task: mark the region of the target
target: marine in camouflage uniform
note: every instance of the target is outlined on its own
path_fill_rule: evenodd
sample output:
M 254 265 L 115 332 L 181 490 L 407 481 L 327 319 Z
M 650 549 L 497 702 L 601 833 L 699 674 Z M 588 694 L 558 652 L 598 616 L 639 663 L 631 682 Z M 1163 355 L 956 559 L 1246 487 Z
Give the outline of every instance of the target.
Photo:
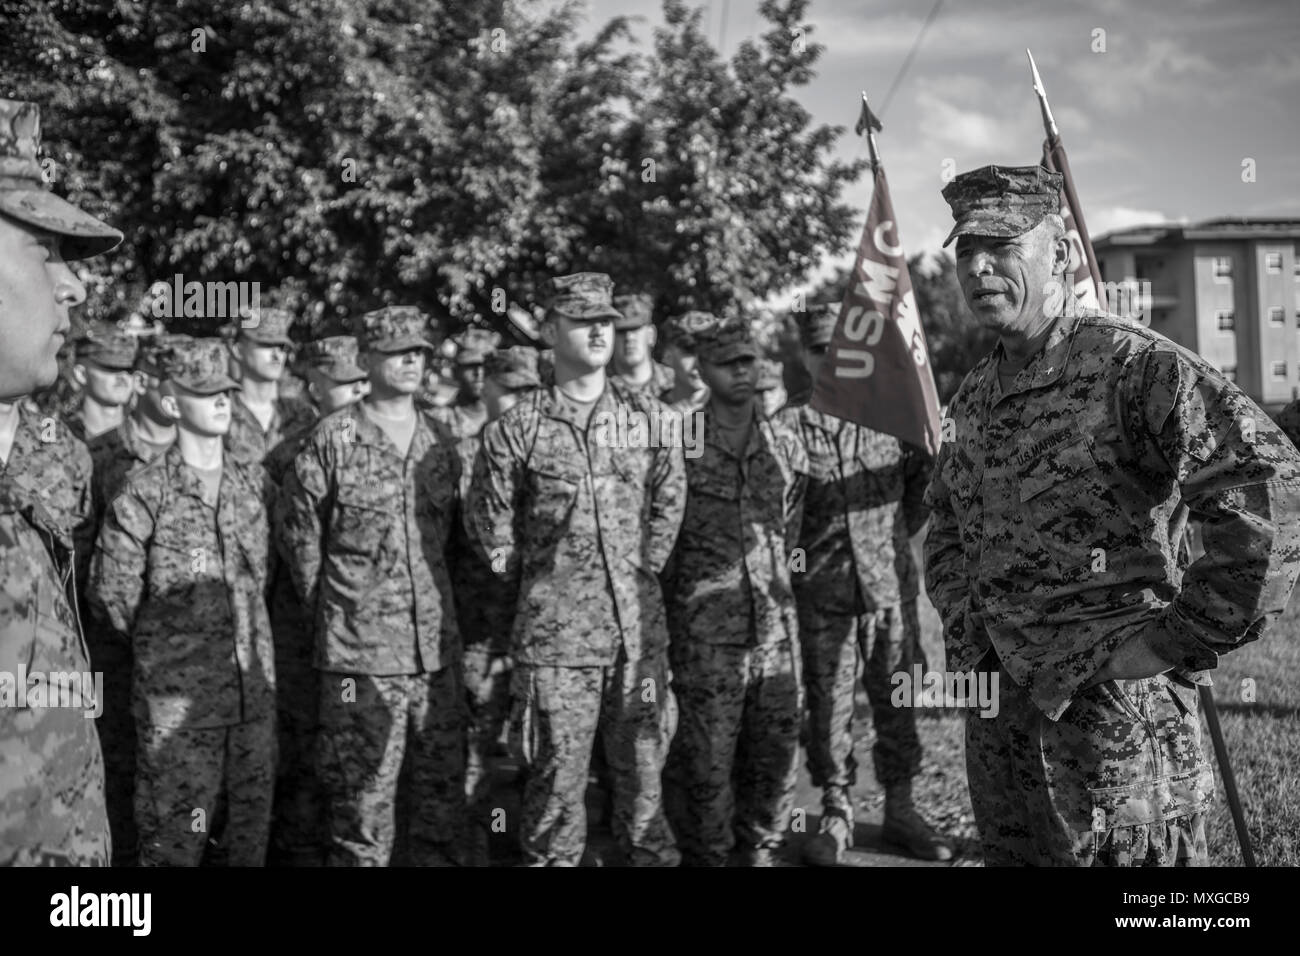
M 949 860 L 953 849 L 933 832 L 913 807 L 910 782 L 920 771 L 922 755 L 914 709 L 892 706 L 893 674 L 911 674 L 915 663 L 925 672 L 916 605 L 918 576 L 909 541 L 927 520 L 923 497 L 932 462 L 928 454 L 893 437 L 798 404 L 787 408 L 780 416 L 802 436 L 810 467 L 800 542 L 804 565 L 794 576 L 808 705 L 806 751 L 812 782 L 823 790 L 820 833 L 805 845 L 805 860 L 815 865 L 835 865 L 853 844 L 856 815 L 852 790 L 857 780 L 853 741 L 855 690 L 860 674 L 870 703 L 876 740 L 873 750 L 875 775 L 886 794 L 883 840 L 924 858 Z M 798 315 L 801 344 L 814 381 L 832 335 L 840 308 L 816 304 Z
M 131 379 L 138 351 L 138 338 L 114 326 L 94 322 L 75 343 L 73 374 L 81 389 L 81 400 L 76 409 L 64 417 L 73 434 L 86 445 L 95 457 L 97 443 L 122 424 L 134 391 L 134 384 Z
M 315 768 L 315 744 L 318 733 L 319 679 L 314 667 L 315 641 L 312 616 L 301 601 L 294 586 L 287 559 L 274 547 L 271 554 L 268 606 L 275 647 L 278 758 L 272 822 L 270 860 L 275 865 L 320 865 L 325 850 L 321 838 L 325 820 Z M 341 335 L 311 341 L 302 348 L 305 369 L 326 415 L 361 399 L 368 373 L 358 364 L 358 343 L 353 336 Z M 268 454 L 264 466 L 270 480 L 278 489 L 315 428 L 315 420 L 284 440 Z M 339 386 L 357 385 L 349 391 Z
M 109 252 L 122 241 L 121 233 L 50 192 L 37 157 L 40 137 L 40 107 L 30 103 L 0 99 L 0 290 L 0 342 L 0 403 L 20 403 L 36 389 L 53 384 L 58 375 L 55 336 L 68 327 L 68 309 L 85 301 L 85 288 L 65 263 Z M 18 706 L 18 686 L 7 682 L 0 692 L 0 818 L 0 865 L 106 865 L 110 855 L 110 838 L 104 807 L 103 765 L 95 728 L 82 707 L 40 706 L 29 697 L 26 706 Z M 37 483 L 27 474 L 21 444 L 32 437 L 21 417 L 10 420 L 15 430 L 4 469 L 0 469 L 0 672 L 16 679 L 23 668 L 29 673 L 86 673 L 91 669 L 77 620 L 70 527 L 77 519 L 52 514 L 45 501 L 57 507 L 63 493 L 48 471 Z M 21 408 L 8 412 L 23 417 Z
M 262 866 L 266 856 L 274 772 L 274 658 L 265 599 L 268 547 L 267 500 L 270 490 L 260 465 L 221 460 L 218 488 L 212 490 L 185 458 L 188 436 L 203 438 L 183 416 L 177 441 L 162 456 L 131 475 L 104 515 L 88 598 L 102 622 L 133 647 L 132 693 L 137 732 L 136 818 L 141 866 L 199 866 L 212 839 L 232 866 Z M 197 396 L 212 396 L 238 388 L 226 374 L 225 345 L 215 339 L 176 342 L 162 360 L 171 386 Z
M 397 386 L 383 385 L 377 362 L 431 350 L 427 318 L 413 307 L 389 307 L 361 316 L 357 336 L 369 356 L 372 391 L 365 401 L 324 417 L 286 475 L 280 499 L 278 541 L 304 605 L 315 610 L 316 668 L 320 671 L 317 764 L 328 824 L 328 865 L 388 865 L 395 845 L 399 782 L 409 789 L 409 858 L 417 866 L 456 862 L 464 833 L 465 696 L 460 672 L 461 646 L 444 552 L 457 511 L 459 462 L 443 431 L 410 404 L 414 430 L 405 455 L 368 411 L 376 396 L 388 400 Z M 409 384 L 411 396 L 420 385 L 418 374 Z
M 711 399 L 698 414 L 704 417 L 702 454 L 686 460 L 688 492 L 684 521 L 664 581 L 669 604 L 673 685 L 679 708 L 679 722 L 666 774 L 670 816 L 686 865 L 723 866 L 737 843 L 747 864 L 771 865 L 773 852 L 781 847 L 794 800 L 802 704 L 798 620 L 791 580 L 791 551 L 799 533 L 807 465 L 799 434 L 785 423 L 764 418 L 755 390 L 759 352 L 746 323 L 735 320 L 697 331 L 695 341 Z
M 1277 425 L 1291 441 L 1295 445 L 1300 449 L 1300 399 L 1296 399 L 1284 407 L 1276 418 Z
M 1043 305 L 1069 265 L 1069 246 L 1058 216 L 1061 175 L 1038 167 L 986 167 L 959 176 L 943 191 L 954 211 L 958 276 L 974 315 L 1001 333 L 1000 343 L 966 377 L 949 407 L 955 437 L 942 445 L 926 499 L 933 512 L 926 547 L 926 587 L 943 619 L 949 670 L 998 674 L 1000 698 L 996 717 L 967 712 L 967 767 L 971 797 L 988 865 L 1166 865 L 1206 861 L 1205 822 L 1214 786 L 1203 752 L 1195 682 L 1222 654 L 1259 637 L 1285 608 L 1300 568 L 1300 455 L 1259 409 L 1207 362 L 1156 333 L 1116 317 L 1088 313 L 1051 317 Z M 1187 512 L 1203 519 L 1205 555 L 1180 574 L 1177 548 Z
M 464 646 L 464 670 L 471 711 L 466 778 L 466 792 L 477 829 L 472 832 L 474 863 L 487 864 L 486 835 L 492 824 L 490 764 L 509 719 L 509 688 L 512 669 L 510 638 L 518 592 L 518 568 L 508 575 L 500 561 L 494 569 L 472 544 L 462 521 L 457 524 L 448 553 L 458 620 Z M 496 420 L 529 390 L 540 387 L 536 361 L 537 351 L 531 347 L 516 346 L 491 352 L 486 358 L 484 398 L 490 422 Z M 480 435 L 459 440 L 456 447 L 461 464 L 461 497 L 467 500 L 476 457 L 483 443 Z
M 483 328 L 471 328 L 453 339 L 458 347 L 453 361 L 459 387 L 454 402 L 447 406 L 429 408 L 429 417 L 439 423 L 456 441 L 478 436 L 489 418 L 483 398 L 485 360 L 497 345 L 498 337 Z
M 661 778 L 671 700 L 666 654 L 667 632 L 663 599 L 658 578 L 680 526 L 685 490 L 682 453 L 676 448 L 623 448 L 599 440 L 598 430 L 617 415 L 620 404 L 649 415 L 655 403 L 607 380 L 592 403 L 577 402 L 562 391 L 579 374 L 601 373 L 613 350 L 612 282 L 604 274 L 580 273 L 551 280 L 546 324 L 556 335 L 556 385 L 535 390 L 485 429 L 467 503 L 467 530 L 487 560 L 521 576 L 512 637 L 514 652 L 512 736 L 529 766 L 519 834 L 525 859 L 530 865 L 578 865 L 586 842 L 585 792 L 594 736 L 600 725 L 614 787 L 613 836 L 632 865 L 674 865 L 680 860 L 662 811 Z
M 115 638 L 112 628 L 102 626 L 83 608 L 86 640 L 94 667 L 104 674 L 104 709 L 96 721 L 105 761 L 107 810 L 113 838 L 113 866 L 134 866 L 137 856 L 137 833 L 134 820 L 134 804 L 136 753 L 136 730 L 131 701 L 132 657 L 130 643 Z M 166 334 L 154 337 L 137 351 L 135 369 L 145 385 L 135 407 L 119 427 L 94 438 L 90 449 L 94 464 L 92 476 L 92 500 L 96 538 L 110 501 L 122 490 L 127 478 L 161 455 L 175 438 L 175 423 L 161 410 L 159 389 L 163 372 L 159 365 L 168 349 L 177 342 L 190 341 L 189 336 Z
M 277 386 L 270 419 L 265 428 L 244 399 L 250 384 L 248 361 L 246 356 L 242 362 L 244 382 L 232 401 L 232 422 L 225 440 L 226 449 L 237 461 L 263 463 L 266 455 L 286 438 L 310 426 L 315 420 L 316 414 L 309 402 L 297 397 L 281 395 Z M 242 320 L 234 330 L 236 352 L 252 348 L 279 348 L 285 355 L 293 348 L 293 342 L 288 333 L 295 316 L 283 308 L 261 308 L 251 319 Z
M 615 353 L 613 361 L 614 372 L 610 377 L 617 380 L 629 390 L 642 391 L 655 399 L 674 388 L 674 375 L 672 369 L 654 360 L 652 356 L 657 334 L 652 318 L 653 300 L 651 296 L 639 293 L 615 296 L 613 301 L 614 307 L 622 317 L 615 322 Z M 641 357 L 634 368 L 625 357 L 625 351 L 629 349 Z M 628 342 L 635 337 L 639 344 Z
M 691 311 L 671 318 L 664 324 L 665 340 L 664 357 L 674 375 L 673 385 L 659 394 L 660 401 L 681 414 L 701 408 L 708 398 L 708 390 L 698 372 L 697 348 L 694 335 L 697 331 L 711 327 L 718 319 L 710 313 L 701 311 Z

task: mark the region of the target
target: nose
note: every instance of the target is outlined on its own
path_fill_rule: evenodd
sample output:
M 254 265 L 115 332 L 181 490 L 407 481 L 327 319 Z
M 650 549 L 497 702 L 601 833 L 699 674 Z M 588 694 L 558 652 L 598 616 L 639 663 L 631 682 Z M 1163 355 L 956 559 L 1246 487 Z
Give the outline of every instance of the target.
M 972 277 L 989 274 L 992 272 L 992 257 L 987 251 L 981 248 L 976 248 L 971 252 L 967 266 L 967 274 Z
M 55 298 L 58 303 L 67 308 L 71 308 L 81 305 L 86 300 L 86 290 L 83 284 L 63 259 L 61 254 L 57 254 L 46 264 L 51 272 Z

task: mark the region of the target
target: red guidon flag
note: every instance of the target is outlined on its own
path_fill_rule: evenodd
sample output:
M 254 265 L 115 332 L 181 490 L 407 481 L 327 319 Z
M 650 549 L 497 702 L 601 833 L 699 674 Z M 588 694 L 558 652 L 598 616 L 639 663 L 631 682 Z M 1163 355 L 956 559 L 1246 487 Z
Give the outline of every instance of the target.
M 940 428 L 937 392 L 902 246 L 882 165 L 876 169 L 873 198 L 857 255 L 826 358 L 822 365 L 810 403 L 811 408 L 896 437 L 925 449 L 932 455 L 938 451 Z

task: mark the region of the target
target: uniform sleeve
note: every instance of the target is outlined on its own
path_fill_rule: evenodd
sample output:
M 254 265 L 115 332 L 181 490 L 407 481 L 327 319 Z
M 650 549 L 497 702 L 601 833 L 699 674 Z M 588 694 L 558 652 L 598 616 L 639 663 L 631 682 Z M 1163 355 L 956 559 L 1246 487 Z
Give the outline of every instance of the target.
M 1205 554 L 1185 571 L 1181 590 L 1147 638 L 1150 648 L 1168 663 L 1194 671 L 1215 667 L 1218 655 L 1260 637 L 1270 622 L 1284 611 L 1300 570 L 1300 454 L 1275 424 L 1234 385 L 1173 351 L 1151 350 L 1135 362 L 1127 381 L 1135 395 L 1129 406 L 1139 418 L 1134 424 L 1167 465 L 1192 516 L 1201 521 Z
M 801 431 L 790 430 L 786 442 L 793 475 L 786 492 L 785 513 L 785 538 L 787 554 L 798 546 L 801 531 L 805 498 L 808 482 L 809 462 Z
M 465 507 L 464 527 L 468 536 L 494 571 L 500 569 L 510 576 L 517 572 L 520 561 L 516 541 L 516 517 L 519 500 L 524 488 L 524 468 L 528 451 L 524 439 L 523 416 L 509 414 L 485 426 L 482 446 L 476 458 Z
M 98 527 L 97 510 L 95 506 L 93 480 L 93 460 L 88 448 L 82 443 L 76 440 L 73 460 L 69 465 L 74 497 L 71 532 L 73 541 L 75 558 L 75 574 L 78 591 L 83 594 L 87 585 L 91 560 L 95 546 Z
M 669 443 L 670 447 L 653 448 L 653 458 L 648 477 L 650 501 L 646 551 L 651 571 L 656 574 L 664 570 L 675 545 L 686 509 L 687 485 L 684 450 L 675 443 Z
M 87 597 L 93 616 L 107 623 L 118 635 L 130 635 L 134 630 L 134 623 L 144 593 L 148 559 L 148 546 L 153 537 L 155 524 L 153 514 L 144 498 L 134 486 L 129 485 L 107 506 L 90 570 Z
M 328 457 L 328 445 L 317 435 L 306 443 L 286 472 L 284 483 L 277 497 L 274 512 L 275 537 L 281 548 L 280 555 L 288 567 L 296 591 L 307 609 L 315 608 L 325 535 L 328 529 L 328 515 L 332 505 L 332 487 Z
M 969 586 L 957 520 L 951 501 L 951 491 L 943 479 L 945 462 L 952 453 L 952 444 L 942 444 L 929 483 L 924 492 L 923 503 L 929 511 L 929 526 L 924 545 L 926 591 L 944 623 L 945 646 L 954 647 L 958 642 L 952 639 L 964 634 L 969 605 Z

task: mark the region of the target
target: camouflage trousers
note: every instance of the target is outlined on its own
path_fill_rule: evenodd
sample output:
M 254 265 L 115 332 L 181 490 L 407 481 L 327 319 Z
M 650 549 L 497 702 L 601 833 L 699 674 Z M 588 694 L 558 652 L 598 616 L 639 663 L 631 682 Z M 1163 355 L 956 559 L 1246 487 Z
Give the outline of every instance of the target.
M 404 822 L 409 845 L 402 848 L 410 865 L 442 865 L 457 862 L 464 834 L 465 802 L 464 790 L 466 710 L 459 667 L 452 666 L 416 675 L 382 676 L 325 672 L 319 675 L 319 733 L 315 752 L 326 821 L 326 864 L 333 866 L 387 866 L 392 857 L 397 834 L 399 786 L 410 815 Z
M 861 676 L 871 708 L 876 740 L 872 751 L 876 778 L 882 786 L 909 781 L 919 772 L 922 754 L 913 709 L 891 706 L 892 674 L 910 671 L 914 663 L 921 663 L 916 604 L 893 605 L 865 614 L 828 614 L 809 602 L 799 604 L 800 632 L 808 706 L 805 746 L 812 782 L 823 790 L 824 806 L 843 808 L 857 779 L 852 732 L 856 683 Z
M 1205 823 L 1215 783 L 1203 753 L 1197 693 L 1163 676 L 1144 680 L 1109 681 L 1082 691 L 1058 721 L 1049 721 L 1002 668 L 998 670 L 998 714 L 984 719 L 974 708 L 966 712 L 966 749 L 969 790 L 987 865 L 1092 866 L 1144 866 L 1205 865 L 1207 858 Z
M 322 834 L 324 814 L 315 764 L 314 749 L 318 732 L 319 674 L 312 666 L 314 639 L 312 629 L 289 583 L 287 573 L 281 568 L 272 586 L 273 595 L 269 605 L 275 650 L 278 760 L 276 774 L 271 833 L 271 860 L 278 865 L 320 865 L 323 855 Z
M 523 797 L 520 837 L 524 860 L 529 865 L 578 865 L 585 849 L 587 830 L 585 795 L 595 733 L 600 726 L 613 789 L 612 834 L 631 866 L 676 866 L 680 858 L 663 812 L 661 775 L 666 751 L 666 731 L 675 710 L 665 660 L 629 662 L 621 654 L 618 663 L 607 667 L 559 667 L 516 664 L 512 681 L 511 742 L 530 769 Z
M 105 771 L 105 802 L 112 839 L 112 865 L 116 867 L 135 866 L 138 854 L 138 838 L 134 810 L 137 734 L 132 705 L 132 655 L 130 647 L 123 642 L 109 638 L 92 625 L 85 630 L 92 668 L 103 673 L 104 700 L 102 712 L 95 721 L 102 749 Z
M 466 795 L 475 814 L 485 825 L 491 788 L 490 761 L 509 719 L 511 669 L 499 665 L 496 673 L 492 672 L 493 664 L 506 659 L 490 653 L 486 646 L 467 648 L 464 653 L 464 670 L 470 708 L 470 722 L 467 735 Z
M 141 866 L 198 866 L 216 856 L 229 866 L 263 866 L 267 852 L 274 777 L 275 742 L 273 717 L 211 729 L 154 728 L 139 723 L 135 812 L 139 835 L 139 861 Z
M 757 646 L 678 642 L 672 652 L 674 693 L 678 696 L 679 720 L 666 774 L 670 820 L 680 842 L 684 865 L 724 866 L 736 842 L 747 849 L 780 847 L 792 811 L 796 782 L 802 701 L 797 648 L 789 640 Z

